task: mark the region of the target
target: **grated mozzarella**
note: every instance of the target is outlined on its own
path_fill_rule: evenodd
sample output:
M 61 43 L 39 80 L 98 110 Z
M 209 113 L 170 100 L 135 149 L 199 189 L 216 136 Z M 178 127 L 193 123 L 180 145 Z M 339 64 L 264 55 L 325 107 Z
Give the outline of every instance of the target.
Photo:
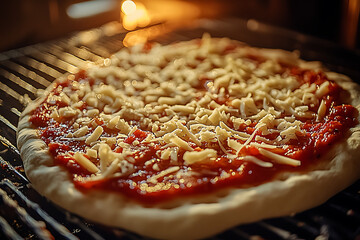
M 324 117 L 326 113 L 326 105 L 324 100 L 322 100 L 318 109 L 316 120 L 317 121 L 321 121 Z
M 196 151 L 190 152 L 189 151 L 184 154 L 183 158 L 186 164 L 190 165 L 199 162 L 203 162 L 206 160 L 210 160 L 217 157 L 217 151 L 216 151 L 212 149 L 204 149 L 204 150 L 197 152 Z
M 253 53 L 254 49 L 244 46 L 237 48 L 226 54 L 222 53 L 231 42 L 227 39 L 221 39 L 221 44 L 204 34 L 201 45 L 193 44 L 181 44 L 165 46 L 156 45 L 149 53 L 142 53 L 142 46 L 136 46 L 129 50 L 124 49 L 114 55 L 106 66 L 87 69 L 88 76 L 94 79 L 94 84 L 85 81 L 72 83 L 72 87 L 65 87 L 59 96 L 50 94 L 48 100 L 49 104 L 54 104 L 58 101 L 62 102 L 63 107 L 51 111 L 50 116 L 57 121 L 74 117 L 73 132 L 64 138 L 76 141 L 86 141 L 86 155 L 99 161 L 97 166 L 80 153 L 75 153 L 73 158 L 88 170 L 100 176 L 110 177 L 129 174 L 133 171 L 134 153 L 140 153 L 144 144 L 161 144 L 161 148 L 157 154 L 160 160 L 170 161 L 174 165 L 179 164 L 179 154 L 183 154 L 183 160 L 187 166 L 199 162 L 210 164 L 219 155 L 212 147 L 199 151 L 195 147 L 215 146 L 227 155 L 229 159 L 239 159 L 252 162 L 263 167 L 272 167 L 272 163 L 263 161 L 253 156 L 243 156 L 240 150 L 249 145 L 258 149 L 260 154 L 274 162 L 299 167 L 300 161 L 273 153 L 271 149 L 288 147 L 289 142 L 304 134 L 301 119 L 322 121 L 326 115 L 327 107 L 323 99 L 329 91 L 329 81 L 319 85 L 306 83 L 302 85 L 294 76 L 282 75 L 280 62 L 299 61 L 296 54 L 284 53 L 284 57 L 273 57 L 271 52 L 259 52 L 266 60 L 259 64 L 246 58 L 249 53 Z M 135 140 L 129 145 L 123 140 L 132 136 L 138 128 L 148 132 L 146 138 L 141 141 Z M 155 184 L 158 179 L 181 168 L 173 166 L 149 178 L 148 182 Z M 154 171 L 159 171 L 161 164 L 145 161 Z M 244 127 L 256 126 L 251 135 L 244 131 Z M 267 139 L 266 135 L 276 133 L 278 137 L 274 140 Z M 116 146 L 124 149 L 122 154 L 114 152 Z M 114 137 L 106 135 L 107 130 L 114 132 Z
M 246 156 L 239 158 L 239 160 L 243 160 L 245 161 L 252 162 L 262 167 L 264 167 L 268 168 L 273 167 L 273 164 L 270 162 L 266 162 L 259 159 L 253 156 L 249 155 L 247 156 Z
M 101 126 L 97 126 L 96 128 L 90 136 L 86 138 L 85 143 L 88 145 L 90 145 L 99 139 L 99 138 L 103 132 L 104 131 L 102 127 Z
M 176 172 L 181 168 L 177 166 L 172 166 L 174 167 L 171 167 L 167 169 L 162 171 L 156 175 L 153 176 L 147 179 L 147 183 L 148 182 L 155 184 L 159 181 L 156 180 L 167 175 L 171 173 Z
M 73 157 L 74 157 L 75 161 L 81 166 L 87 170 L 92 173 L 97 173 L 99 170 L 95 164 L 93 163 L 81 153 L 80 152 L 76 152 Z
M 291 158 L 276 154 L 267 150 L 260 148 L 259 147 L 259 152 L 263 155 L 269 158 L 275 162 L 281 164 L 289 165 L 294 166 L 300 166 L 301 164 L 301 162 L 297 160 L 291 159 Z

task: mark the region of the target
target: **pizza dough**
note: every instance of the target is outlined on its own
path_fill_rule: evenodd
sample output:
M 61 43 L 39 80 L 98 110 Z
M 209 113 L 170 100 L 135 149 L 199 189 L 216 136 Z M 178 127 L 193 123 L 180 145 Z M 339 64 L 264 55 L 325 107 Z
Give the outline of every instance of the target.
M 40 98 L 29 104 L 20 117 L 17 140 L 23 161 L 26 174 L 33 186 L 38 192 L 65 209 L 97 223 L 123 228 L 145 236 L 164 239 L 194 239 L 208 237 L 239 224 L 252 222 L 262 219 L 287 215 L 305 210 L 320 204 L 358 179 L 360 175 L 359 147 L 360 143 L 360 128 L 359 124 L 349 130 L 347 134 L 322 156 L 320 163 L 308 168 L 306 173 L 286 172 L 278 175 L 271 181 L 255 186 L 244 188 L 229 187 L 203 194 L 176 198 L 153 204 L 144 204 L 115 192 L 98 189 L 83 191 L 75 186 L 71 175 L 67 169 L 55 163 L 47 145 L 41 138 L 37 129 L 29 120 L 35 111 L 43 102 L 56 85 L 52 84 Z M 319 63 L 301 61 L 296 54 L 280 50 L 260 49 L 252 48 L 240 43 L 226 39 L 212 39 L 205 35 L 204 39 L 178 43 L 166 47 L 160 46 L 135 46 L 129 51 L 123 49 L 101 67 L 93 66 L 86 71 L 94 78 L 108 78 L 110 83 L 113 79 L 138 78 L 160 81 L 156 72 L 160 72 L 169 79 L 183 79 L 190 82 L 198 76 L 193 74 L 200 60 L 210 59 L 210 55 L 218 49 L 231 52 L 234 48 L 241 47 L 248 56 L 260 56 L 266 60 L 256 76 L 263 78 L 276 67 L 278 62 L 316 70 L 321 68 Z M 327 77 L 335 82 L 348 92 L 347 100 L 360 111 L 360 96 L 359 86 L 341 74 L 326 72 Z M 233 70 L 236 66 L 234 58 L 227 57 L 225 66 L 211 72 L 216 80 L 225 74 L 221 71 L 237 71 L 239 75 L 243 69 Z M 175 60 L 171 62 L 179 71 L 165 71 L 166 66 L 162 65 L 161 59 L 155 57 L 170 51 L 167 57 L 174 53 Z M 244 119 L 255 115 L 250 108 L 245 108 Z M 184 71 L 179 70 L 185 60 L 189 67 Z M 223 81 L 213 82 L 220 87 L 228 81 L 224 77 Z M 216 57 L 211 59 L 213 65 L 220 64 Z M 191 165 L 196 159 L 190 157 L 187 164 Z M 68 77 L 57 79 L 58 83 L 64 82 Z M 171 105 L 170 99 L 164 98 L 165 104 Z M 91 142 L 89 133 L 86 139 Z M 195 52 L 194 58 L 188 57 Z M 145 55 L 150 55 L 151 62 Z M 123 61 L 131 57 L 131 61 Z M 287 139 L 285 134 L 281 140 Z M 218 120 L 215 125 L 221 125 Z

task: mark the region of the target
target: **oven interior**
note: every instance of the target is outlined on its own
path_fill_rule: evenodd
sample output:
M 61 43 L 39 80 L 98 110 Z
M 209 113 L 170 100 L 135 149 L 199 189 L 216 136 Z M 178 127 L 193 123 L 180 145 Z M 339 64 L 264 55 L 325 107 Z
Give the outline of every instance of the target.
M 123 47 L 139 40 L 150 40 L 164 43 L 199 38 L 205 31 L 216 37 L 230 37 L 258 47 L 280 48 L 288 50 L 299 50 L 303 59 L 323 61 L 328 69 L 346 74 L 360 84 L 360 53 L 329 41 L 251 19 L 243 19 L 237 18 L 198 19 L 182 25 L 165 23 L 161 21 L 149 23 L 145 25 L 126 29 L 120 22 L 110 22 L 98 28 L 78 32 L 62 38 L 6 51 L 0 54 L 0 172 L 0 239 L 147 239 L 143 237 L 121 229 L 107 227 L 91 223 L 56 206 L 39 195 L 31 186 L 24 173 L 20 156 L 16 144 L 16 130 L 19 117 L 27 102 L 36 98 L 37 94 L 54 80 L 67 72 L 74 73 L 90 62 L 100 62 Z M 250 224 L 241 225 L 214 236 L 211 239 L 360 239 L 360 180 L 320 206 L 291 216 L 265 220 Z

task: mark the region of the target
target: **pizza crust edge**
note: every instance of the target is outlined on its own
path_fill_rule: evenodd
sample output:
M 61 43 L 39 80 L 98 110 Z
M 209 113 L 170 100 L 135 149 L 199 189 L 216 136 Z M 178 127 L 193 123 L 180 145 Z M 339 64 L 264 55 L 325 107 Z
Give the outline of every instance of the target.
M 65 209 L 95 222 L 111 226 L 123 228 L 145 236 L 156 238 L 176 239 L 201 238 L 210 236 L 239 224 L 252 222 L 262 219 L 287 215 L 305 210 L 323 203 L 336 193 L 342 190 L 358 179 L 360 175 L 360 150 L 360 124 L 350 130 L 350 136 L 344 141 L 335 145 L 329 154 L 332 159 L 325 169 L 316 170 L 302 175 L 294 175 L 284 180 L 276 180 L 259 186 L 246 189 L 229 189 L 225 194 L 220 192 L 201 197 L 192 198 L 175 202 L 173 208 L 157 206 L 153 208 L 145 207 L 135 202 L 130 201 L 119 194 L 93 190 L 84 193 L 76 189 L 66 169 L 55 165 L 46 145 L 38 136 L 29 119 L 34 109 L 44 100 L 47 95 L 45 91 L 42 97 L 29 104 L 20 117 L 17 135 L 17 142 L 23 161 L 26 174 L 33 186 L 39 193 Z M 350 93 L 352 105 L 360 112 L 360 86 L 353 82 L 345 76 L 337 73 L 327 72 L 328 77 L 333 80 Z M 266 50 L 273 54 L 280 54 L 278 50 Z M 51 84 L 47 90 L 51 90 L 55 84 Z

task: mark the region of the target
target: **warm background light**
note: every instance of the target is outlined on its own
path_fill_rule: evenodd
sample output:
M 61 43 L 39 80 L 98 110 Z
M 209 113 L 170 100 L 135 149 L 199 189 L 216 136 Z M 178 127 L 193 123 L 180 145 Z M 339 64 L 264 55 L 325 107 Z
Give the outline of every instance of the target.
M 360 0 L 310 1 L 290 0 L 256 0 L 252 1 L 238 0 L 112 0 L 45 0 L 43 1 L 5 1 L 1 6 L 2 13 L 0 17 L 2 20 L 1 31 L 5 37 L 0 38 L 0 51 L 3 51 L 66 36 L 71 33 L 106 25 L 106 34 L 110 34 L 115 31 L 131 31 L 160 24 L 183 25 L 191 26 L 195 19 L 221 19 L 238 18 L 249 20 L 249 27 L 255 29 L 254 20 L 258 22 L 277 26 L 331 41 L 337 44 L 353 49 L 360 49 L 360 30 L 359 26 Z
M 121 21 L 124 28 L 129 31 L 145 27 L 151 24 L 152 26 L 147 29 L 139 30 L 128 33 L 123 42 L 126 47 L 140 42 L 144 42 L 150 39 L 178 26 L 184 26 L 190 23 L 195 24 L 194 20 L 198 18 L 201 14 L 200 7 L 190 2 L 175 0 L 144 0 L 138 1 L 126 0 L 122 2 L 121 9 Z M 161 23 L 161 26 L 155 26 L 160 23 Z
M 126 15 L 130 15 L 134 13 L 136 10 L 136 5 L 133 1 L 129 0 L 127 0 L 123 2 L 121 8 L 122 12 Z
M 122 3 L 121 9 L 123 14 L 122 15 L 122 23 L 124 28 L 128 30 L 133 30 L 137 28 L 138 27 L 145 27 L 150 24 L 151 20 L 149 16 L 148 12 L 144 5 L 140 2 L 136 2 L 129 0 L 127 0 Z

